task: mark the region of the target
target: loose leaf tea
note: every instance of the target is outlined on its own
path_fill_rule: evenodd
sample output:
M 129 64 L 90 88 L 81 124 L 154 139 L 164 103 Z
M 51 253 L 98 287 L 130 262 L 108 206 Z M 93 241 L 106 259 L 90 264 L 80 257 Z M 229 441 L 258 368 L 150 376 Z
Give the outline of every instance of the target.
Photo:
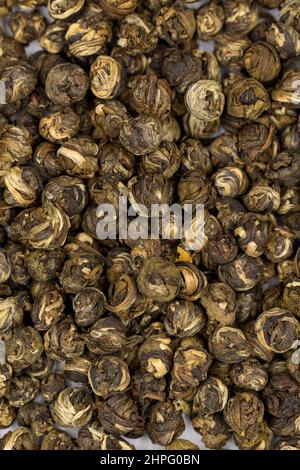
M 279 0 L 97 0 L 2 0 L 0 8 L 0 126 L 0 450 L 135 450 L 134 440 L 147 434 L 152 443 L 168 451 L 224 448 L 230 441 L 241 450 L 300 450 L 300 24 L 299 1 Z M 186 421 L 196 430 L 195 443 L 184 438 Z

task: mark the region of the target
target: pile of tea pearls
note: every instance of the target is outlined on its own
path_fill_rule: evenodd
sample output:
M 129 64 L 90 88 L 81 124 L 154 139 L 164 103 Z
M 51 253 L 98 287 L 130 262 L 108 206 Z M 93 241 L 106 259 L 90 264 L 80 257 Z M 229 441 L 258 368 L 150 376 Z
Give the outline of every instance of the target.
M 133 440 L 147 434 L 153 443 L 168 449 L 223 448 L 231 438 L 239 449 L 300 449 L 300 119 L 300 2 L 288 0 L 235 0 L 199 2 L 184 0 L 48 0 L 1 0 L 0 9 L 2 29 L 0 33 L 0 424 L 0 450 L 134 449 Z M 117 238 L 100 241 L 96 231 L 104 216 L 97 208 L 104 203 L 118 209 L 120 195 L 126 197 L 134 210 L 148 212 L 154 204 L 204 205 L 204 244 L 189 250 L 189 235 L 176 240 L 174 218 L 168 221 L 170 239 L 120 236 L 121 221 L 116 211 Z M 184 440 L 185 414 L 198 434 L 197 443 Z M 38 52 L 27 53 L 33 40 L 40 45 Z M 197 230 L 196 214 L 190 224 Z M 202 46 L 206 41 L 213 45 L 212 49 Z

